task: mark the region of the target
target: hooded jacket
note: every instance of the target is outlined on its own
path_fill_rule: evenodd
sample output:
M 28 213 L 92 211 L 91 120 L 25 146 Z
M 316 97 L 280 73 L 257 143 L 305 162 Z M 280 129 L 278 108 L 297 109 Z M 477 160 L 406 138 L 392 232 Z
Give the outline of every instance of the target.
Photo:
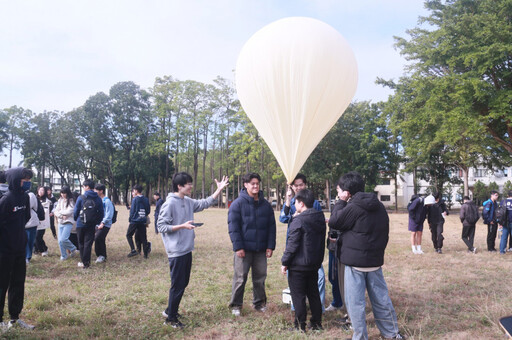
M 200 200 L 196 200 L 186 196 L 182 198 L 178 195 L 174 193 L 169 193 L 164 203 L 161 208 L 157 223 L 158 230 L 161 235 L 168 258 L 173 258 L 188 254 L 194 249 L 194 242 L 195 234 L 194 230 L 185 229 L 173 230 L 173 226 L 180 225 L 188 221 L 194 220 L 194 213 L 199 212 L 211 206 L 214 202 L 214 197 L 210 197 Z
M 87 223 L 88 226 L 96 225 L 100 224 L 103 218 L 104 214 L 103 202 L 96 192 L 92 190 L 87 190 L 84 194 L 79 196 L 76 201 L 74 209 L 73 217 L 76 222 L 76 227 L 78 228 L 85 227 L 86 225 L 84 224 L 80 215 L 83 205 L 83 196 L 93 199 L 97 208 L 98 206 L 100 218 L 96 221 L 92 221 L 91 224 Z
M 423 200 L 421 197 L 413 197 L 407 208 L 408 209 L 409 217 L 409 227 L 418 227 L 422 226 L 425 220 L 426 216 L 426 209 L 424 205 Z
M 75 204 L 73 199 L 70 199 L 69 204 L 68 206 L 68 202 L 67 198 L 60 197 L 58 201 L 56 207 L 54 211 L 54 215 L 57 217 L 59 226 L 60 225 L 69 224 L 75 224 L 76 222 L 73 217 L 74 209 Z
M 464 203 L 461 207 L 459 216 L 463 226 L 474 226 L 479 219 L 480 217 L 478 210 L 478 208 L 474 202 L 473 201 L 469 201 Z M 476 216 L 477 220 L 471 223 L 467 219 L 470 215 Z M 472 210 L 472 215 L 470 212 L 470 210 Z
M 276 240 L 276 225 L 274 212 L 272 206 L 264 197 L 262 191 L 259 192 L 258 200 L 256 200 L 248 194 L 245 188 L 241 190 L 239 197 L 232 203 L 228 213 L 228 224 L 229 234 L 233 247 L 233 251 L 237 251 L 243 249 L 246 251 L 259 252 L 269 249 L 275 250 Z
M 150 206 L 148 198 L 142 195 L 138 195 L 133 198 L 130 210 L 129 221 L 130 223 L 139 224 L 147 224 L 147 217 L 150 213 Z
M 24 255 L 27 239 L 25 228 L 26 223 L 30 220 L 30 204 L 28 194 L 21 188 L 21 181 L 23 178 L 23 167 L 8 169 L 5 174 L 9 187 L 9 191 L 0 198 L 0 253 L 4 254 L 19 255 Z
M 341 248 L 339 253 L 340 262 L 346 265 L 357 267 L 378 267 L 383 265 L 384 261 L 384 254 L 389 238 L 389 218 L 384 206 L 373 193 L 358 192 L 354 194 L 348 203 L 344 201 L 339 201 L 333 209 L 329 222 L 329 227 L 338 230 L 342 232 L 338 242 L 341 242 Z
M 442 214 L 446 213 L 447 216 L 449 213 L 445 203 L 443 199 L 440 199 L 439 201 L 431 205 L 429 205 L 425 206 L 426 213 L 428 217 L 428 221 L 429 225 L 434 225 L 439 223 L 444 222 L 444 218 Z
M 317 271 L 323 262 L 326 236 L 326 230 L 325 217 L 322 211 L 317 211 L 314 207 L 304 211 L 295 217 L 290 224 L 288 232 L 288 240 L 285 251 L 281 260 L 283 266 L 287 266 L 290 270 L 305 271 Z

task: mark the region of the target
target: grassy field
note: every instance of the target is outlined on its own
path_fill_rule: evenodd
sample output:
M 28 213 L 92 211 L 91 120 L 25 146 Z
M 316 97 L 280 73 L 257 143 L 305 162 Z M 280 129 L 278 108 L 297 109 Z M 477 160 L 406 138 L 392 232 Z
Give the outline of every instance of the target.
M 143 257 L 127 258 L 129 250 L 125 237 L 128 213 L 124 207 L 119 207 L 119 219 L 107 238 L 108 262 L 104 264 L 92 264 L 88 271 L 76 267 L 77 259 L 60 262 L 57 243 L 48 232 L 45 239 L 50 249 L 50 257 L 34 257 L 27 271 L 25 306 L 21 317 L 37 327 L 35 331 L 13 330 L 3 334 L 0 338 L 25 339 L 121 338 L 126 339 L 169 338 L 224 339 L 300 339 L 305 338 L 318 339 L 349 338 L 351 333 L 340 329 L 337 319 L 341 316 L 337 312 L 324 315 L 324 331 L 304 335 L 288 332 L 293 317 L 288 307 L 281 302 L 281 292 L 287 285 L 286 279 L 280 273 L 280 258 L 283 252 L 286 226 L 278 223 L 277 249 L 269 262 L 267 279 L 268 311 L 264 314 L 251 310 L 252 283 L 246 285 L 245 305 L 240 318 L 233 318 L 228 307 L 231 290 L 232 268 L 232 251 L 227 229 L 227 210 L 212 209 L 196 214 L 196 221 L 206 223 L 203 227 L 197 229 L 191 281 L 182 300 L 180 312 L 187 327 L 180 331 L 163 325 L 161 313 L 166 307 L 170 283 L 168 263 L 160 236 L 155 235 L 153 227 L 148 230 L 148 239 L 153 242 L 153 251 L 147 261 Z M 383 269 L 393 303 L 397 312 L 401 331 L 410 339 L 493 339 L 505 338 L 497 323 L 499 317 L 512 314 L 512 254 L 501 256 L 485 252 L 486 227 L 480 221 L 477 226 L 475 246 L 482 251 L 475 254 L 468 253 L 460 237 L 462 227 L 456 214 L 449 216 L 445 225 L 444 255 L 433 253 L 428 229 L 425 230 L 423 243 L 424 255 L 413 255 L 410 248 L 406 214 L 391 214 L 391 232 Z M 369 308 L 367 318 L 371 340 L 380 337 Z M 331 300 L 330 286 L 327 282 L 327 303 Z M 327 272 L 327 259 L 323 265 Z

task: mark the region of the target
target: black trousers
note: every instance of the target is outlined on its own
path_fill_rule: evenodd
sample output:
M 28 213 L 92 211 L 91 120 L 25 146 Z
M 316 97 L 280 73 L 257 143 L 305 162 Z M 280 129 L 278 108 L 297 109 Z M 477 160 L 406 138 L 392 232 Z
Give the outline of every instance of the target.
M 444 238 L 443 233 L 444 225 L 444 221 L 442 221 L 435 224 L 429 224 L 430 228 L 432 240 L 434 248 L 435 249 L 441 249 L 443 246 L 443 242 Z
M 70 235 L 69 239 L 78 250 L 79 248 L 79 246 L 77 233 L 70 233 Z
M 487 227 L 488 227 L 487 240 L 487 246 L 489 251 L 495 251 L 495 242 L 497 234 L 497 224 L 488 224 Z
M 105 256 L 105 260 L 107 258 L 106 243 L 106 237 L 110 230 L 110 228 L 105 226 L 101 229 L 96 228 L 95 235 L 94 239 L 95 251 L 97 257 L 101 256 Z
M 0 254 L 0 321 L 3 321 L 4 308 L 6 295 L 8 292 L 8 311 L 10 315 L 10 319 L 18 319 L 23 307 L 24 297 L 24 287 L 26 272 L 25 254 L 24 252 L 18 255 L 6 254 Z
M 171 286 L 169 293 L 168 305 L 166 312 L 168 315 L 167 320 L 172 321 L 176 320 L 181 300 L 185 290 L 188 285 L 190 277 L 192 262 L 192 252 L 178 257 L 168 259 L 170 268 Z
M 305 331 L 307 317 L 306 298 L 307 297 L 312 314 L 311 321 L 312 326 L 321 326 L 322 314 L 322 307 L 318 287 L 318 270 L 310 271 L 302 271 L 288 270 L 288 281 L 293 304 L 295 308 L 295 325 Z
M 145 255 L 147 252 L 147 233 L 145 224 L 137 223 L 131 223 L 128 228 L 126 236 L 128 242 L 131 250 L 135 250 L 135 246 L 132 238 L 135 234 L 135 241 L 137 248 L 137 250 L 140 254 L 141 250 L 141 246 Z
M 89 267 L 90 263 L 92 247 L 94 241 L 95 235 L 95 225 L 90 225 L 85 227 L 77 228 L 77 233 L 79 245 L 79 248 L 81 260 L 85 268 Z
M 462 239 L 467 246 L 468 250 L 472 251 L 473 249 L 474 240 L 475 232 L 475 225 L 463 225 L 462 234 Z
M 46 252 L 48 249 L 43 238 L 45 233 L 46 229 L 41 229 L 43 230 L 37 230 L 36 233 L 35 248 L 35 252 L 38 253 Z

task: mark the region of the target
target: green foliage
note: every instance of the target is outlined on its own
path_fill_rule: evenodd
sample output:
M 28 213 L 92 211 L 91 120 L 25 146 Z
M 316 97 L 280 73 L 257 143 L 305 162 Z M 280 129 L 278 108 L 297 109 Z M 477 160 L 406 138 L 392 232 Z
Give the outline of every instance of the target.
M 473 198 L 479 207 L 483 201 L 484 201 L 489 198 L 489 191 L 486 185 L 480 181 L 476 181 L 473 188 Z
M 506 181 L 503 187 L 502 196 L 503 197 L 508 197 L 508 192 L 512 190 L 512 183 L 509 179 L 508 181 Z

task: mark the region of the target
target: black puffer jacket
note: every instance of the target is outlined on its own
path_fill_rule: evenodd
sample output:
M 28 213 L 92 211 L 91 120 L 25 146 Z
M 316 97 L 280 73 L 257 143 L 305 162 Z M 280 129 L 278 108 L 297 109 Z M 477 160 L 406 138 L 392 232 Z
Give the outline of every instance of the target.
M 19 255 L 25 254 L 25 250 L 27 239 L 25 228 L 26 223 L 31 219 L 29 197 L 21 188 L 22 172 L 24 168 L 19 167 L 10 169 L 6 171 L 6 178 L 9 185 L 9 190 L 0 200 L 0 253 L 6 254 Z
M 384 206 L 373 193 L 358 192 L 351 199 L 348 204 L 343 201 L 338 202 L 333 209 L 329 222 L 329 227 L 333 229 L 340 230 L 342 233 L 340 237 L 341 245 L 339 256 L 341 263 L 351 266 L 360 267 L 375 267 L 382 266 L 384 262 L 384 254 L 389 238 L 389 218 Z
M 288 234 L 288 239 L 285 251 L 281 260 L 283 266 L 287 266 L 290 270 L 305 271 L 315 271 L 319 269 L 323 261 L 324 255 L 324 248 L 326 236 L 326 230 L 325 217 L 322 211 L 311 208 L 294 217 L 289 227 Z
M 276 225 L 274 212 L 272 206 L 264 197 L 261 190 L 259 194 L 258 200 L 256 200 L 248 194 L 246 189 L 242 189 L 238 198 L 232 204 L 228 212 L 228 222 L 229 234 L 233 247 L 233 252 L 242 249 L 246 251 L 259 252 L 269 249 L 274 250 L 276 245 Z

